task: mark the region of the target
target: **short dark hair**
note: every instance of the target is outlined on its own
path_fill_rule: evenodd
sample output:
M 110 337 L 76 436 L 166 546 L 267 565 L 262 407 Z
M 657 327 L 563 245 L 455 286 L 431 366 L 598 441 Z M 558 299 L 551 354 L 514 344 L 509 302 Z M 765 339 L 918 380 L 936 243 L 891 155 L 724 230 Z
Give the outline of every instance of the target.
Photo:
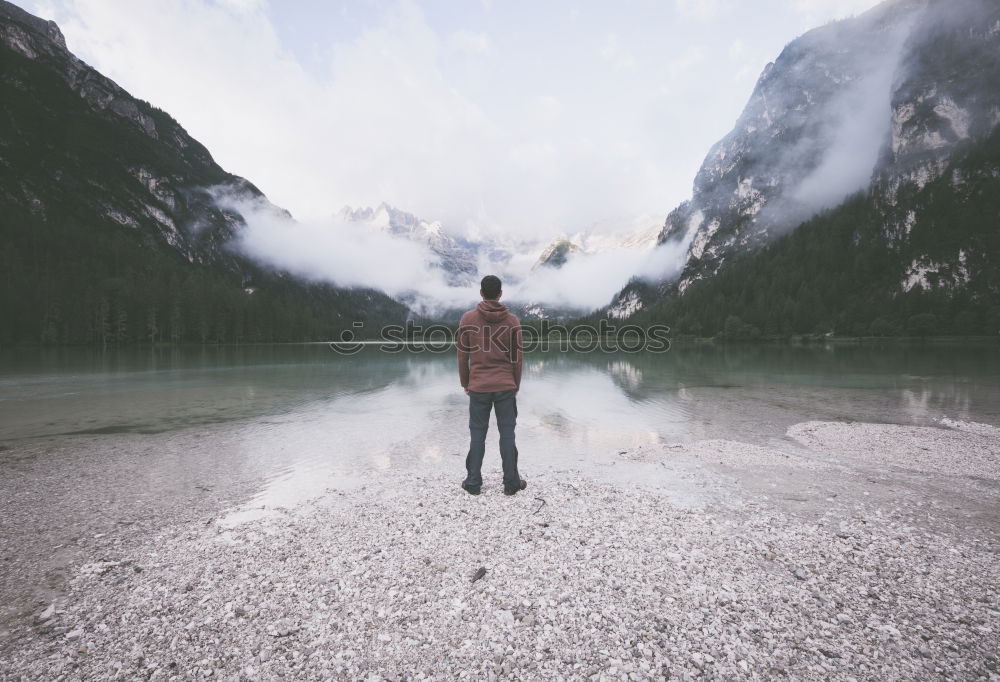
M 501 292 L 501 288 L 502 284 L 500 279 L 494 275 L 486 275 L 481 281 L 481 292 L 484 298 L 494 300 L 498 298 Z

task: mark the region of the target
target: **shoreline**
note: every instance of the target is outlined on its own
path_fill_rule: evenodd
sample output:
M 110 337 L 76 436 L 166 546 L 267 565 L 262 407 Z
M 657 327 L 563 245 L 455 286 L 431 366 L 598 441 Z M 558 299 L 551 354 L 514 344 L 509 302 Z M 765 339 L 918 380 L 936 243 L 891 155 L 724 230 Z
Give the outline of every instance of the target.
M 818 334 L 763 335 L 755 338 L 737 338 L 729 339 L 713 336 L 708 337 L 680 334 L 669 336 L 669 344 L 686 347 L 704 345 L 740 345 L 744 346 L 763 345 L 814 346 L 826 344 L 837 345 L 881 345 L 922 346 L 961 345 L 979 346 L 1000 344 L 1000 337 L 995 335 L 865 336 L 850 336 Z M 349 341 L 334 338 L 291 341 L 255 341 L 207 343 L 158 341 L 154 343 L 140 342 L 104 346 L 88 343 L 66 344 L 12 344 L 0 345 L 0 352 L 17 351 L 98 351 L 109 355 L 124 349 L 164 350 L 219 349 L 346 345 L 357 344 L 365 346 L 378 345 L 447 345 L 452 348 L 454 340 L 444 342 L 437 340 L 383 338 L 378 336 L 364 337 L 360 336 Z M 568 328 L 577 323 L 573 320 L 554 324 Z M 536 326 L 540 321 L 521 321 L 524 326 Z M 457 326 L 457 320 L 454 324 L 433 322 L 430 325 Z M 546 340 L 544 344 L 555 345 L 567 342 Z M 615 340 L 614 334 L 601 337 L 603 341 Z M 583 332 L 589 340 L 595 338 L 591 332 Z
M 458 489 L 459 475 L 382 472 L 349 491 L 329 490 L 301 505 L 230 527 L 216 519 L 177 522 L 74 565 L 67 595 L 33 614 L 29 629 L 0 664 L 1 679 L 204 679 L 456 679 L 620 679 L 788 677 L 794 679 L 850 678 L 911 679 L 934 675 L 954 680 L 998 677 L 1000 577 L 997 519 L 981 518 L 1000 498 L 1000 440 L 994 427 L 956 423 L 883 432 L 885 424 L 807 422 L 788 429 L 790 438 L 814 437 L 801 455 L 728 441 L 698 441 L 690 446 L 622 450 L 621 463 L 693 460 L 705 466 L 705 479 L 732 477 L 740 488 L 732 503 L 686 507 L 647 487 L 615 484 L 567 471 L 526 471 L 529 489 L 510 499 L 487 485 L 479 498 Z M 859 464 L 865 445 L 883 449 L 887 438 L 898 446 L 933 446 L 937 457 L 954 462 L 955 476 L 941 468 L 901 469 L 908 451 Z M 965 488 L 978 498 L 979 519 L 970 501 L 956 501 L 953 523 L 942 505 L 904 489 L 916 481 L 942 500 Z M 877 469 L 899 496 L 889 499 L 867 480 Z M 977 442 L 981 448 L 971 460 L 964 451 Z

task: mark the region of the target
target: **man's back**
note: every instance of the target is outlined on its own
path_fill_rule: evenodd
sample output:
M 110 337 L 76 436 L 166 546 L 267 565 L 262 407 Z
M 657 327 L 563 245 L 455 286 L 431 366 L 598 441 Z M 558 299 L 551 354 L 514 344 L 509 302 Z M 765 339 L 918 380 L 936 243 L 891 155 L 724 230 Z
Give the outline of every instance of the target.
M 521 327 L 518 319 L 499 301 L 502 291 L 500 278 L 488 274 L 481 282 L 480 294 L 483 299 L 476 308 L 463 315 L 456 338 L 457 358 L 461 384 L 469 397 L 470 448 L 466 460 L 467 475 L 461 488 L 474 495 L 479 495 L 482 482 L 481 470 L 485 449 L 485 440 L 488 429 L 490 412 L 495 412 L 500 439 L 500 452 L 504 475 L 504 494 L 512 495 L 526 488 L 527 483 L 519 474 L 515 432 L 517 413 L 516 395 L 519 390 L 523 364 Z
M 462 315 L 456 340 L 460 378 L 463 388 L 476 392 L 492 392 L 519 389 L 523 364 L 521 327 L 518 318 L 509 312 L 506 306 L 494 300 L 483 300 L 476 308 Z

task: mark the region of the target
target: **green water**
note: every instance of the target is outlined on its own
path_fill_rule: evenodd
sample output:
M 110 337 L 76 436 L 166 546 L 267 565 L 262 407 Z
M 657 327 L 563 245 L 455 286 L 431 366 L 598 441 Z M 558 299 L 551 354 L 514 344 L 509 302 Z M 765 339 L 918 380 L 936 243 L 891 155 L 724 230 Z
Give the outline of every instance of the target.
M 946 347 L 910 345 L 799 347 L 738 345 L 675 348 L 665 353 L 608 353 L 534 352 L 527 357 L 519 405 L 522 424 L 538 426 L 551 437 L 575 439 L 574 431 L 653 432 L 667 441 L 706 436 L 756 440 L 780 434 L 784 426 L 807 418 L 928 424 L 941 416 L 1000 424 L 1000 349 L 994 346 Z M 103 352 L 89 349 L 19 350 L 0 352 L 0 438 L 2 442 L 77 434 L 159 433 L 215 424 L 253 422 L 277 416 L 285 420 L 320 414 L 335 427 L 338 419 L 384 433 L 383 419 L 403 427 L 428 421 L 462 419 L 452 408 L 463 402 L 452 353 L 408 352 L 386 354 L 373 347 L 351 356 L 339 355 L 323 344 L 135 349 Z

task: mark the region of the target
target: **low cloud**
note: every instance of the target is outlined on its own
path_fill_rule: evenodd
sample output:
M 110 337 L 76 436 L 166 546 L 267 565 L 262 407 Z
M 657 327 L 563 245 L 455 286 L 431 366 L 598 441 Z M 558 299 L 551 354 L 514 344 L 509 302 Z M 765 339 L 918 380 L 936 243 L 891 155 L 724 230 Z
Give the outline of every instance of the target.
M 844 74 L 856 73 L 856 77 L 837 83 L 837 93 L 813 114 L 820 119 L 809 124 L 808 132 L 793 147 L 779 149 L 781 164 L 791 181 L 782 196 L 765 207 L 757 220 L 772 224 L 780 231 L 791 228 L 820 211 L 835 207 L 851 194 L 869 186 L 877 161 L 891 130 L 891 98 L 894 84 L 906 69 L 902 59 L 907 39 L 921 13 L 918 9 L 905 20 L 896 21 L 880 29 L 879 16 L 875 14 L 853 20 L 871 22 L 863 44 L 843 45 L 843 33 L 830 29 L 809 35 L 810 48 L 821 54 L 837 55 L 848 54 L 853 63 L 841 69 Z M 830 87 L 827 83 L 818 82 L 815 88 Z
M 505 297 L 509 300 L 524 303 L 539 303 L 556 307 L 564 307 L 582 311 L 591 311 L 609 303 L 613 296 L 633 277 L 642 271 L 651 269 L 655 251 L 631 249 L 617 249 L 595 254 L 579 254 L 572 257 L 560 268 L 541 267 L 530 272 L 524 279 L 505 286 Z
M 685 262 L 689 245 L 695 233 L 691 231 L 683 240 L 668 242 L 648 248 L 617 248 L 599 252 L 575 254 L 560 268 L 539 267 L 516 279 L 514 284 L 508 288 L 507 298 L 525 303 L 541 303 L 588 312 L 606 305 L 630 280 L 635 279 L 657 282 L 675 277 L 679 274 Z
M 615 248 L 597 253 L 576 253 L 560 268 L 535 266 L 546 242 L 522 242 L 504 256 L 493 259 L 485 251 L 477 264 L 478 274 L 465 286 L 451 286 L 438 256 L 425 245 L 382 231 L 373 225 L 333 217 L 317 220 L 297 220 L 265 199 L 250 198 L 218 186 L 210 190 L 220 208 L 241 214 L 246 224 L 232 244 L 239 252 L 257 261 L 311 281 L 326 282 L 342 287 L 374 288 L 403 301 L 420 313 L 432 316 L 452 307 L 468 305 L 477 295 L 478 278 L 486 274 L 498 274 L 504 281 L 506 302 L 540 304 L 547 307 L 589 311 L 602 307 L 633 277 L 658 280 L 678 273 L 688 244 L 669 243 L 653 248 Z
M 872 65 L 872 70 L 853 87 L 848 89 L 833 105 L 829 122 L 830 140 L 828 150 L 818 167 L 802 180 L 792 194 L 794 200 L 807 206 L 810 213 L 835 206 L 847 196 L 868 186 L 882 145 L 890 131 L 891 116 L 890 101 L 893 81 L 899 61 L 898 47 L 882 63 Z
M 248 198 L 223 187 L 209 189 L 221 209 L 241 214 L 246 224 L 230 246 L 252 259 L 310 281 L 324 282 L 347 288 L 373 288 L 398 299 L 414 300 L 421 313 L 449 305 L 458 299 L 456 291 L 446 283 L 439 258 L 424 245 L 391 235 L 361 223 L 338 219 L 298 220 L 263 199 Z
M 622 211 L 656 211 L 668 174 L 648 157 L 652 137 L 639 127 L 639 113 L 620 96 L 594 99 L 572 79 L 553 82 L 548 58 L 530 69 L 520 47 L 512 47 L 509 25 L 498 38 L 470 20 L 476 17 L 469 7 L 470 26 L 443 23 L 434 8 L 409 0 L 349 5 L 347 13 L 362 17 L 348 29 L 329 17 L 329 37 L 319 35 L 315 64 L 302 58 L 278 31 L 277 14 L 292 11 L 271 0 L 38 0 L 63 27 L 71 48 L 136 95 L 174 114 L 195 138 L 205 143 L 223 168 L 252 180 L 272 200 L 306 221 L 323 217 L 345 205 L 376 205 L 384 200 L 450 226 L 474 222 L 488 229 L 523 235 L 550 233 Z M 635 54 L 615 38 L 608 45 L 608 61 L 573 44 L 557 49 L 581 51 L 579 70 L 612 81 L 616 70 L 636 65 Z M 562 110 L 552 86 L 569 90 L 573 101 Z M 622 144 L 643 150 L 641 157 L 620 154 Z M 548 51 L 549 41 L 528 45 L 529 50 Z M 572 121 L 557 120 L 560 110 L 572 113 Z

